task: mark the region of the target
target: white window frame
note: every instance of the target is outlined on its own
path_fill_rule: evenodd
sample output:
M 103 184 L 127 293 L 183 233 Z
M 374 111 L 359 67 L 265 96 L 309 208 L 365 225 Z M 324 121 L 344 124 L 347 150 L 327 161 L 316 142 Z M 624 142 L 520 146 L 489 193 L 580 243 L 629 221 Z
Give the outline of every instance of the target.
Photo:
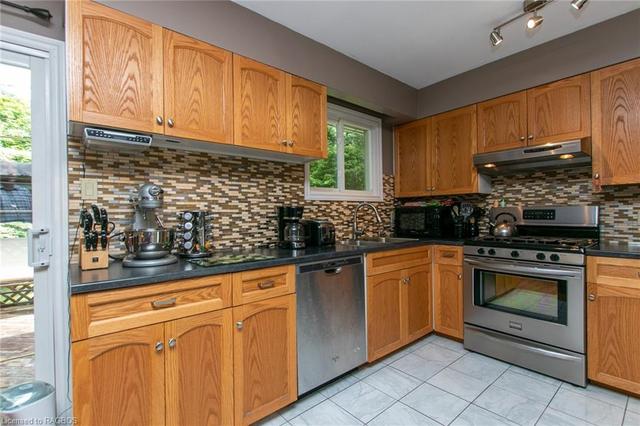
M 328 103 L 328 123 L 336 123 L 337 129 L 337 148 L 338 188 L 311 188 L 310 183 L 310 163 L 305 164 L 305 200 L 373 201 L 383 201 L 382 145 L 381 140 L 381 130 L 382 124 L 380 119 L 340 106 Z M 345 190 L 344 163 L 344 139 L 342 129 L 345 124 L 367 130 L 369 138 L 369 150 L 367 170 L 370 187 L 369 191 Z

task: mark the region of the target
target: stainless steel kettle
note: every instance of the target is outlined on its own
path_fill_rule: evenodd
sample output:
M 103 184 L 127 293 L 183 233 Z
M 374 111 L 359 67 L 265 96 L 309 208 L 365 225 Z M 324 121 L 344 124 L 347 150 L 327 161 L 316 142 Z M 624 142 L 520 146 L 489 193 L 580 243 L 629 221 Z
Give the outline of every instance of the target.
M 517 227 L 516 223 L 517 219 L 516 216 L 511 213 L 507 212 L 502 212 L 495 217 L 494 222 L 489 223 L 492 228 L 492 235 L 499 237 L 508 237 L 517 235 Z M 506 219 L 505 218 L 502 222 L 498 223 L 498 218 L 502 216 L 509 216 L 514 220 L 511 222 Z

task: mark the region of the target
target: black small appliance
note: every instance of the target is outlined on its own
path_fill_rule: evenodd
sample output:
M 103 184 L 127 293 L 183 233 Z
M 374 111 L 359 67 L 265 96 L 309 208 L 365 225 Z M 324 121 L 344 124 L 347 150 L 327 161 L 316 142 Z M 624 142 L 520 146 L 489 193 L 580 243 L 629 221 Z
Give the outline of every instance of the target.
M 279 247 L 287 249 L 301 249 L 305 247 L 305 239 L 304 228 L 300 221 L 303 215 L 304 207 L 300 206 L 280 206 L 277 208 L 278 222 L 278 241 Z
M 394 214 L 395 234 L 399 237 L 424 238 L 424 237 L 441 238 L 445 238 L 452 237 L 454 233 L 454 224 L 451 206 L 420 206 L 418 207 L 397 207 Z
M 335 229 L 334 224 L 327 220 L 305 219 L 300 220 L 304 227 L 305 239 L 307 247 L 318 246 L 326 246 L 335 245 Z

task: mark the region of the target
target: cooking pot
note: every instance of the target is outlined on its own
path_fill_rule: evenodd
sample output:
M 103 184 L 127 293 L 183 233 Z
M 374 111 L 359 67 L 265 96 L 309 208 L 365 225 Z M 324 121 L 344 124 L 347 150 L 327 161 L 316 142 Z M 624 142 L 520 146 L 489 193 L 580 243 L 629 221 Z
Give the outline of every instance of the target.
M 502 212 L 495 216 L 494 222 L 490 222 L 492 229 L 492 235 L 499 237 L 508 237 L 517 235 L 516 216 L 511 213 L 507 212 Z M 506 219 L 505 218 L 502 222 L 498 223 L 498 219 L 502 216 L 509 216 L 514 220 L 511 222 Z
M 123 239 L 128 252 L 133 255 L 138 259 L 156 259 L 161 258 L 169 254 L 173 248 L 175 237 L 175 230 L 172 228 L 150 228 L 152 229 L 130 230 L 124 231 Z

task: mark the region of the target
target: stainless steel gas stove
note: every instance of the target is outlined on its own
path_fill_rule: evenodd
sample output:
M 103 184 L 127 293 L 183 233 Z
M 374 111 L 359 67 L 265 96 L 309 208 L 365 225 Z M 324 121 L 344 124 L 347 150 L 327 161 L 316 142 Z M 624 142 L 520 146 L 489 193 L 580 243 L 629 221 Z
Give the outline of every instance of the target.
M 586 385 L 585 308 L 585 249 L 598 243 L 598 208 L 590 206 L 563 206 L 559 207 L 516 207 L 491 209 L 490 215 L 493 220 L 497 217 L 512 217 L 518 234 L 507 237 L 486 236 L 465 242 L 464 295 L 465 347 L 582 386 Z

